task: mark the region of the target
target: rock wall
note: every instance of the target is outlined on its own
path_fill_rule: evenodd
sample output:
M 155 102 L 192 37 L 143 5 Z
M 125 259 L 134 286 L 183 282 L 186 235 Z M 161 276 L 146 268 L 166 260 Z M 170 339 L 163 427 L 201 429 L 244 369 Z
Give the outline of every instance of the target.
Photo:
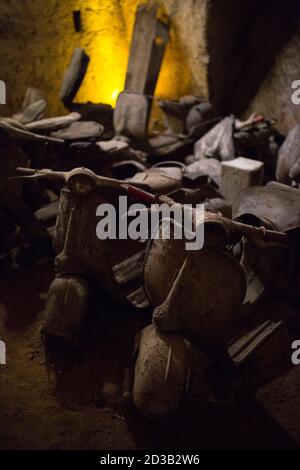
M 251 102 L 247 110 L 248 114 L 256 110 L 266 115 L 277 119 L 277 127 L 284 135 L 293 127 L 300 122 L 300 105 L 292 104 L 291 97 L 294 91 L 291 86 L 294 80 L 300 80 L 300 64 L 299 60 L 300 52 L 300 21 L 297 30 L 297 31 L 289 42 L 285 46 L 277 58 L 273 67 L 261 85 L 256 95 Z
M 136 7 L 143 0 L 0 0 L 0 79 L 7 83 L 7 105 L 0 105 L 0 115 L 9 115 L 20 107 L 27 86 L 35 86 L 44 90 L 48 99 L 47 115 L 55 115 L 65 111 L 58 98 L 62 77 L 71 57 L 74 46 L 84 47 L 90 56 L 90 62 L 87 74 L 76 98 L 78 102 L 90 101 L 114 104 L 117 94 L 123 89 Z M 157 95 L 169 98 L 176 98 L 187 93 L 207 94 L 207 59 L 203 34 L 205 21 L 206 4 L 205 0 L 163 0 L 163 6 L 172 19 L 169 43 L 156 91 Z M 73 22 L 73 10 L 81 10 L 83 32 L 75 32 Z
M 210 58 L 209 71 L 209 93 L 210 99 L 221 114 L 233 113 L 240 116 L 249 112 L 249 103 L 253 102 L 250 110 L 264 112 L 269 116 L 277 117 L 279 121 L 293 113 L 289 96 L 290 90 L 290 79 L 288 69 L 293 69 L 293 75 L 300 77 L 300 64 L 297 57 L 300 46 L 300 37 L 297 33 L 298 22 L 300 17 L 300 2 L 296 0 L 244 0 L 240 2 L 233 0 L 211 0 L 207 17 L 207 51 Z M 280 126 L 288 126 L 280 122 Z M 283 114 L 282 106 L 286 110 Z
M 300 106 L 292 105 L 290 98 L 292 81 L 300 78 L 300 63 L 298 59 L 300 47 L 300 0 L 224 0 L 156 0 L 172 20 L 169 42 L 155 94 L 161 97 L 175 99 L 185 94 L 193 93 L 210 99 L 220 114 L 234 113 L 239 116 L 247 115 L 254 110 L 278 119 L 278 128 L 285 133 L 297 122 L 300 112 Z M 136 8 L 139 3 L 154 3 L 154 0 L 0 0 L 0 79 L 7 83 L 7 105 L 0 105 L 0 115 L 9 115 L 20 107 L 27 87 L 31 85 L 41 88 L 47 94 L 48 104 L 47 115 L 55 115 L 65 112 L 58 98 L 62 78 L 75 46 L 84 47 L 90 56 L 90 62 L 87 74 L 76 98 L 77 102 L 91 101 L 114 104 L 118 93 L 123 89 Z M 75 32 L 73 22 L 73 10 L 81 10 L 83 32 Z

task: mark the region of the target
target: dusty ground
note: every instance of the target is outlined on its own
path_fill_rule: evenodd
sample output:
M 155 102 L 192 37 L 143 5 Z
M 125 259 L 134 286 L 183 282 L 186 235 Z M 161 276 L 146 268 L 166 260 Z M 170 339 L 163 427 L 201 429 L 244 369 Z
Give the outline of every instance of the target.
M 112 306 L 102 299 L 88 321 L 80 343 L 75 350 L 56 349 L 55 355 L 48 347 L 46 355 L 40 332 L 42 321 L 45 294 L 53 276 L 51 264 L 24 271 L 12 271 L 0 274 L 0 338 L 7 342 L 7 365 L 0 365 L 0 449 L 181 449 L 230 448 L 292 448 L 300 445 L 300 366 L 292 369 L 287 375 L 280 377 L 261 390 L 255 399 L 226 410 L 213 408 L 201 413 L 186 407 L 173 423 L 150 422 L 140 416 L 132 406 L 123 404 L 120 400 L 124 369 L 128 364 L 135 332 L 149 322 L 149 318 L 133 311 L 120 311 L 116 305 Z

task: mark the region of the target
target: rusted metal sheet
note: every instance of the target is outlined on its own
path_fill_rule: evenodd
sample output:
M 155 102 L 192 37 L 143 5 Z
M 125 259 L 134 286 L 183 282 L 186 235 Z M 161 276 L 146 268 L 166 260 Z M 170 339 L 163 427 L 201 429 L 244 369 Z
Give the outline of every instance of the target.
M 248 188 L 240 193 L 235 200 L 233 204 L 233 218 L 236 219 L 246 214 L 251 214 L 264 220 L 269 221 L 279 230 L 284 232 L 300 226 L 300 190 L 275 182 L 271 182 L 265 186 Z
M 168 25 L 160 20 L 157 15 L 158 11 L 156 6 L 151 6 L 144 4 L 138 6 L 137 11 L 128 64 L 125 85 L 125 91 L 134 92 L 153 96 L 165 50 L 169 37 L 169 29 Z
M 73 100 L 82 82 L 87 70 L 89 62 L 89 56 L 86 54 L 84 49 L 75 48 L 69 65 L 65 74 L 61 88 L 60 94 L 60 98 L 67 107 Z
M 183 240 L 168 240 L 158 239 L 151 242 L 147 258 L 145 262 L 144 277 L 145 290 L 150 302 L 155 307 L 153 318 L 156 325 L 163 331 L 182 332 L 191 336 L 201 343 L 213 345 L 222 344 L 230 335 L 230 327 L 237 318 L 246 292 L 246 279 L 243 269 L 235 259 L 223 250 L 203 249 L 187 257 Z
M 158 330 L 154 325 L 150 325 L 142 330 L 138 337 L 137 356 L 135 366 L 133 388 L 132 394 L 134 403 L 139 410 L 144 414 L 152 418 L 159 418 L 164 419 L 169 418 L 177 412 L 184 398 L 190 391 L 190 381 L 191 375 L 194 375 L 195 371 L 200 369 L 205 356 L 181 335 L 166 333 Z

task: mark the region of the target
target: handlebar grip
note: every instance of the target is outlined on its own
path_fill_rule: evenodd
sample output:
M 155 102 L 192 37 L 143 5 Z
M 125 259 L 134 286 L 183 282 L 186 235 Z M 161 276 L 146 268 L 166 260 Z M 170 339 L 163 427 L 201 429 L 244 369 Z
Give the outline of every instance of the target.
M 153 203 L 157 201 L 157 195 L 155 195 L 151 193 L 131 185 L 128 185 L 126 189 L 127 189 L 128 194 L 131 195 L 139 200 L 150 203 Z

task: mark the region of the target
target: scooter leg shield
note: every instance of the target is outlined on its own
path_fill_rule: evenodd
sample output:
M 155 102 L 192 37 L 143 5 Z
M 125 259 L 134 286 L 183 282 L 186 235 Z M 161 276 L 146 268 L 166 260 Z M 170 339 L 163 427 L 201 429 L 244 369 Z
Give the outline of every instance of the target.
M 153 314 L 153 321 L 158 328 L 165 332 L 181 332 L 189 338 L 193 338 L 193 341 L 211 349 L 221 349 L 229 338 L 235 323 L 238 319 L 240 310 L 246 291 L 246 281 L 245 274 L 240 264 L 224 251 L 218 250 L 204 249 L 185 260 L 175 279 L 165 300 L 159 305 L 155 307 Z
M 185 340 L 183 336 L 179 335 L 160 332 L 154 325 L 150 325 L 142 330 L 140 340 L 139 349 L 135 365 L 133 389 L 133 400 L 135 405 L 141 412 L 149 417 L 154 418 L 167 419 L 176 413 L 183 399 L 188 371 L 188 348 L 189 342 Z
M 66 338 L 73 337 L 77 335 L 87 314 L 88 310 L 89 289 L 86 281 L 79 277 L 61 277 L 54 279 L 49 289 L 44 319 L 43 332 L 51 336 Z

